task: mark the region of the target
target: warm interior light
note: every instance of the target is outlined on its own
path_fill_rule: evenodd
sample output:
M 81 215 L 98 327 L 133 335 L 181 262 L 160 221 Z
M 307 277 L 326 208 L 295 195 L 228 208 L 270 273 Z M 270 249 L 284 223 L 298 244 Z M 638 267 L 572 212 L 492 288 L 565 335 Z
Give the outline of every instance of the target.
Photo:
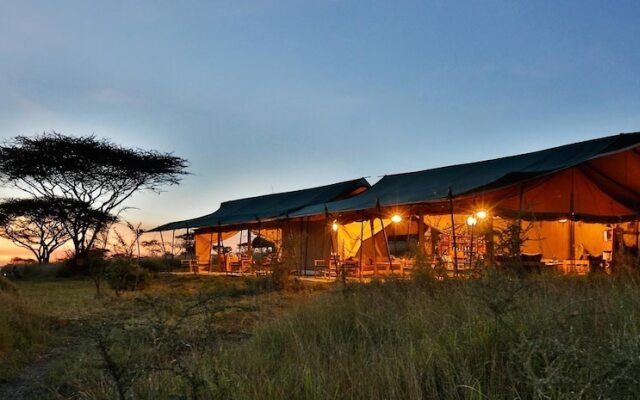
M 487 216 L 487 212 L 483 210 L 481 210 L 476 213 L 477 218 L 481 219 L 485 219 Z
M 391 221 L 395 223 L 398 223 L 402 221 L 402 217 L 399 215 L 396 214 L 391 217 Z
M 332 224 L 332 229 L 333 231 L 337 231 L 339 227 L 338 223 L 335 220 Z
M 561 219 L 560 219 L 557 221 L 561 223 L 565 223 L 569 220 L 565 218 Z
M 477 221 L 477 219 L 473 216 L 469 216 L 466 221 L 467 225 L 472 226 L 476 225 Z

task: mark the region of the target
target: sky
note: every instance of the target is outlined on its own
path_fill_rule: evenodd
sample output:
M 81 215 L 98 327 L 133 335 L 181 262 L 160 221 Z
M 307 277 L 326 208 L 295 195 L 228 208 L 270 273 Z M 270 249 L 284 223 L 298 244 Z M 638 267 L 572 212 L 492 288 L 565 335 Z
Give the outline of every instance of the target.
M 0 140 L 50 131 L 110 138 L 121 145 L 171 152 L 189 160 L 191 175 L 161 194 L 137 193 L 126 205 L 131 207 L 124 217 L 147 227 L 210 213 L 224 200 L 311 187 L 364 176 L 374 182 L 383 175 L 504 156 L 622 132 L 640 131 L 640 1 L 341 1 L 337 0 L 271 1 L 56 1 L 0 0 Z M 5 242 L 0 243 L 0 263 L 14 252 Z M 15 195 L 10 189 L 0 187 L 0 198 Z

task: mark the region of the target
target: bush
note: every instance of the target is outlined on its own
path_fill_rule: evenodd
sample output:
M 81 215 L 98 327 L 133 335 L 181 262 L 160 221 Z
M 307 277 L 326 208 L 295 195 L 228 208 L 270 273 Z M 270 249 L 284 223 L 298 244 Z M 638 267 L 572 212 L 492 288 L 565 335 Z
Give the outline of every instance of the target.
M 142 290 L 148 286 L 150 279 L 150 273 L 134 260 L 127 258 L 117 258 L 111 260 L 106 267 L 106 278 L 111 288 L 118 294 L 123 291 L 133 291 Z
M 140 266 L 148 271 L 153 273 L 171 271 L 180 268 L 180 259 L 168 257 L 164 258 L 160 257 L 144 257 L 137 260 Z
M 16 295 L 18 292 L 17 287 L 11 282 L 6 278 L 4 276 L 0 275 L 0 292 Z

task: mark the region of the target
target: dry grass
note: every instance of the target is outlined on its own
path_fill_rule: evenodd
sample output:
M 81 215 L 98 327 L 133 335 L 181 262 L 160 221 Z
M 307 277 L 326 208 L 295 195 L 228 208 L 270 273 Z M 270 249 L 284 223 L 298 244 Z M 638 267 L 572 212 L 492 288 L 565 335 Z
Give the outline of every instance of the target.
M 640 283 L 636 273 L 624 273 L 615 277 L 577 277 L 537 276 L 521 280 L 492 272 L 480 280 L 436 282 L 424 279 L 418 282 L 389 281 L 329 290 L 293 293 L 259 292 L 260 282 L 235 278 L 180 277 L 156 281 L 147 292 L 102 300 L 97 307 L 88 281 L 87 288 L 69 281 L 71 295 L 65 298 L 63 288 L 56 292 L 56 282 L 20 283 L 20 290 L 33 296 L 48 290 L 50 299 L 30 300 L 30 307 L 43 307 L 49 303 L 56 318 L 70 318 L 65 307 L 78 308 L 79 319 L 72 324 L 80 345 L 58 360 L 38 395 L 45 398 L 109 399 L 114 398 L 229 398 L 246 399 L 323 398 L 383 399 L 392 398 L 492 399 L 535 398 L 571 399 L 584 398 L 635 398 L 640 389 Z

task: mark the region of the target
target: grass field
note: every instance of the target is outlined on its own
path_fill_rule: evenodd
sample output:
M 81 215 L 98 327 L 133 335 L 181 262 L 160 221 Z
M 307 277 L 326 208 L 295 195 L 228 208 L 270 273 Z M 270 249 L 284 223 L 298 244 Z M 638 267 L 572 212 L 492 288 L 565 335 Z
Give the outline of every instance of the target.
M 227 277 L 176 277 L 156 279 L 148 290 L 118 298 L 110 294 L 96 301 L 90 280 L 24 280 L 17 283 L 20 294 L 0 316 L 17 332 L 32 332 L 21 346 L 3 337 L 2 378 L 10 382 L 38 363 L 37 355 L 59 348 L 64 349 L 49 361 L 41 381 L 29 388 L 29 398 L 69 398 L 92 399 L 133 398 L 155 399 L 188 398 L 286 399 L 297 398 L 417 399 L 421 398 L 476 399 L 550 398 L 554 399 L 635 398 L 640 391 L 640 282 L 636 273 L 588 277 L 537 276 L 521 279 L 491 272 L 480 280 L 435 282 L 428 280 L 379 282 L 322 287 L 312 286 L 293 292 L 264 292 L 259 281 Z M 22 322 L 14 314 L 26 313 Z

